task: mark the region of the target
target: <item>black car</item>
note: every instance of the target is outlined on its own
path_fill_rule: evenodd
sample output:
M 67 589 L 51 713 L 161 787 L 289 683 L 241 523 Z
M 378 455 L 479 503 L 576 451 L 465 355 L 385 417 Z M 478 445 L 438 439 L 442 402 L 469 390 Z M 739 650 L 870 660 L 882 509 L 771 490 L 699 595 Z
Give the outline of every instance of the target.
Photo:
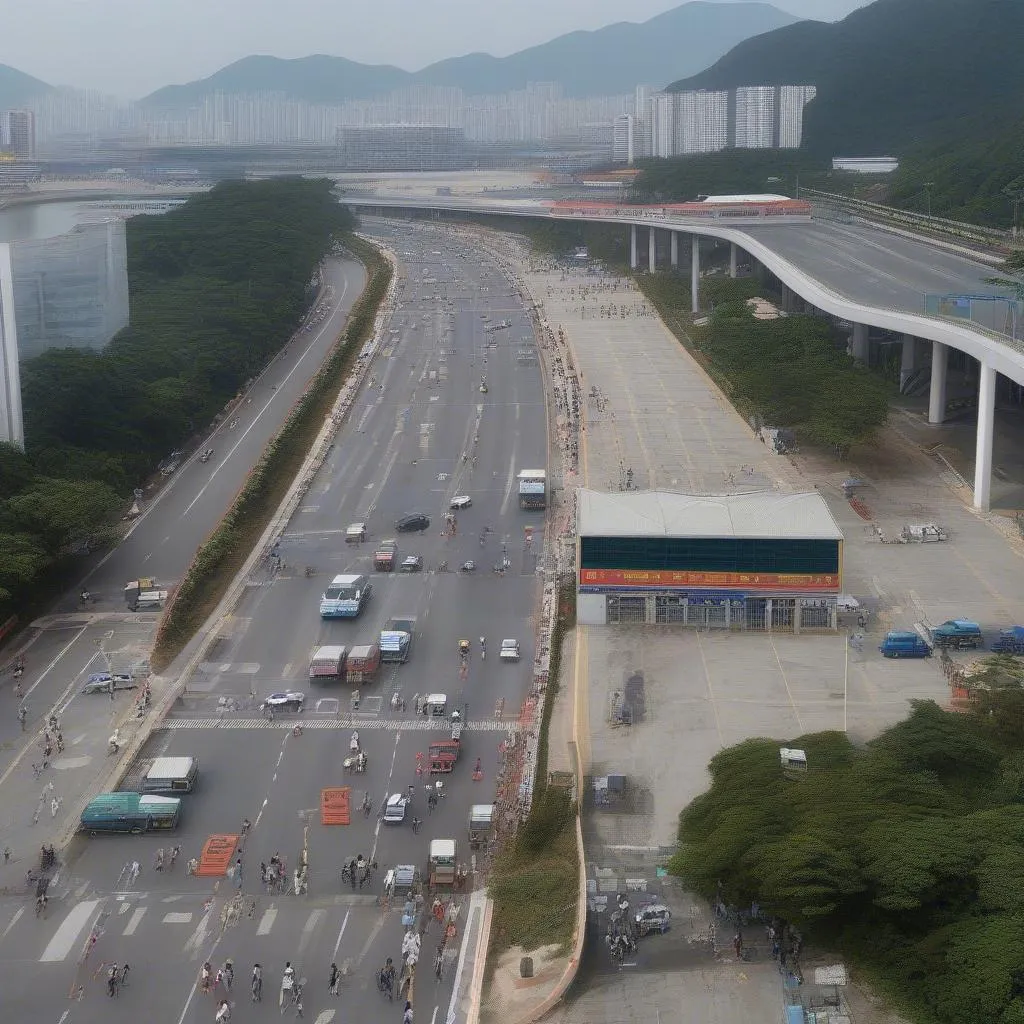
M 430 526 L 430 520 L 427 515 L 420 513 L 414 513 L 402 517 L 395 523 L 395 529 L 400 532 L 414 532 L 427 530 Z

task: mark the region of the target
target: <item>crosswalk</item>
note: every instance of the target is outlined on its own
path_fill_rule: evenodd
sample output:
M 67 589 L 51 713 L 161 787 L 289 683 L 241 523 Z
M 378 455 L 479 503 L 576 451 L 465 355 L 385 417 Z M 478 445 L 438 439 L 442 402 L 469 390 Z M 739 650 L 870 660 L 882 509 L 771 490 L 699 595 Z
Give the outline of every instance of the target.
M 19 958 L 31 958 L 43 963 L 83 962 L 91 957 L 94 945 L 102 956 L 114 949 L 151 947 L 163 950 L 177 949 L 184 957 L 194 959 L 206 948 L 208 938 L 235 931 L 239 938 L 265 939 L 280 932 L 282 938 L 308 944 L 322 934 L 333 939 L 342 920 L 356 909 L 380 916 L 375 895 L 346 894 L 294 903 L 286 896 L 209 898 L 203 900 L 194 896 L 167 896 L 133 892 L 83 900 L 49 908 L 48 919 L 41 923 L 29 907 L 11 908 L 6 928 L 0 928 L 0 942 L 7 951 L 16 949 Z
M 361 730 L 416 731 L 451 732 L 451 722 L 443 720 L 414 719 L 410 720 L 362 718 L 357 715 L 350 719 L 320 719 L 307 717 L 299 718 L 277 719 L 272 722 L 262 718 L 167 718 L 160 728 L 182 730 L 213 729 L 265 729 L 290 730 L 299 724 L 303 730 L 350 731 L 354 728 Z M 467 721 L 462 731 L 505 732 L 516 727 L 516 722 L 497 719 Z

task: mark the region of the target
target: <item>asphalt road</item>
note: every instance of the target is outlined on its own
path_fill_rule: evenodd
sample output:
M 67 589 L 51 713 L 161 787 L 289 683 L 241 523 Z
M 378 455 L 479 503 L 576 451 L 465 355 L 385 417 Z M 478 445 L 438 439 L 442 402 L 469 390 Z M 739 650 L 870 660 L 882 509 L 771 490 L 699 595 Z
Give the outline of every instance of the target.
M 1003 294 L 1002 290 L 984 283 L 984 278 L 997 273 L 993 268 L 930 245 L 863 225 L 815 221 L 809 224 L 755 226 L 744 229 L 751 237 L 767 245 L 798 268 L 837 293 L 861 303 L 919 313 L 923 312 L 925 294 Z
M 84 771 L 96 775 L 105 768 L 105 741 L 132 695 L 120 693 L 112 704 L 106 697 L 77 695 L 87 675 L 107 668 L 100 644 L 117 672 L 144 661 L 157 614 L 129 615 L 121 594 L 125 582 L 139 574 L 153 575 L 161 585 L 179 578 L 199 544 L 215 527 L 270 438 L 275 434 L 345 323 L 349 309 L 362 290 L 366 271 L 357 263 L 332 261 L 328 265 L 326 282 L 334 290 L 329 312 L 308 331 L 302 329 L 253 386 L 246 401 L 201 447 L 214 447 L 215 457 L 204 465 L 196 456 L 182 465 L 159 494 L 146 502 L 127 539 L 98 563 L 84 582 L 96 599 L 88 610 L 78 611 L 75 588 L 53 614 L 32 626 L 24 652 L 26 669 L 22 682 L 29 718 L 22 734 L 16 714 L 19 703 L 10 675 L 0 680 L 0 844 L 11 847 L 16 862 L 43 839 L 29 831 L 39 790 L 49 777 L 34 780 L 30 764 L 42 761 L 41 752 L 24 744 L 35 737 L 48 713 L 57 711 L 68 748 L 51 773 L 57 797 L 74 803 L 74 787 Z M 1 868 L 3 884 L 9 884 L 8 872 Z M 47 808 L 44 820 L 54 822 Z
M 92 839 L 73 866 L 68 898 L 37 923 L 28 904 L 11 902 L 0 914 L 0 983 L 13 1008 L 31 1009 L 33 1018 L 85 1024 L 142 1011 L 156 991 L 171 1024 L 213 1017 L 213 1006 L 192 990 L 202 961 L 233 957 L 241 986 L 239 1016 L 255 1019 L 272 1011 L 251 1007 L 245 982 L 255 959 L 266 966 L 265 999 L 276 998 L 283 963 L 291 959 L 310 980 L 304 1015 L 327 1024 L 331 1007 L 347 1021 L 400 1020 L 401 1006 L 384 1010 L 372 979 L 386 956 L 400 959 L 401 909 L 384 913 L 376 903 L 384 871 L 400 862 L 426 869 L 431 838 L 455 838 L 458 861 L 471 865 L 467 833 L 469 806 L 493 800 L 504 732 L 528 691 L 540 584 L 534 551 L 541 551 L 543 516 L 518 509 L 515 472 L 546 465 L 546 424 L 540 367 L 515 358 L 530 333 L 527 317 L 490 260 L 439 232 L 404 229 L 389 234 L 408 274 L 386 345 L 329 458 L 283 537 L 281 571 L 260 570 L 249 586 L 228 631 L 194 680 L 169 726 L 154 736 L 147 753 L 194 754 L 203 766 L 200 789 L 186 798 L 186 815 L 173 841 L 182 845 L 182 861 L 198 854 L 208 835 L 236 831 L 244 816 L 255 822 L 244 856 L 243 889 L 259 894 L 253 914 L 221 931 L 220 913 L 232 883 L 224 879 L 215 898 L 213 880 L 153 871 L 153 852 L 171 841 L 167 835 Z M 385 619 L 398 613 L 418 618 L 411 659 L 362 690 L 360 711 L 351 715 L 349 687 L 310 687 L 306 674 L 310 650 L 322 642 L 358 643 L 374 641 Z M 463 752 L 436 812 L 429 814 L 416 756 L 445 733 L 415 715 L 413 695 L 441 691 L 466 711 Z M 316 604 L 331 575 L 345 571 L 368 572 L 375 587 L 371 601 L 356 621 L 322 621 Z M 421 554 L 424 573 L 386 575 L 372 572 L 373 541 L 393 534 L 394 519 L 411 510 L 430 515 L 431 529 L 399 538 L 399 556 Z M 426 933 L 416 994 L 417 1020 L 447 1015 L 458 945 L 450 946 L 439 983 L 430 972 L 438 932 Z M 259 863 L 278 851 L 293 865 L 305 839 L 310 853 L 309 895 L 272 897 L 260 892 Z M 309 693 L 303 735 L 293 736 L 288 715 L 266 724 L 248 695 L 295 687 Z M 412 784 L 416 792 L 405 824 L 386 826 L 357 812 L 365 790 L 375 805 Z M 322 827 L 318 810 L 322 787 L 352 785 L 353 822 L 348 826 Z M 114 1010 L 103 993 L 101 961 L 131 961 L 138 986 L 126 989 Z M 378 861 L 378 876 L 362 891 L 341 884 L 340 863 L 359 852 Z M 370 761 L 365 776 L 347 776 L 341 768 L 354 726 Z M 473 507 L 459 513 L 456 537 L 441 536 L 442 518 L 452 495 L 470 494 Z M 519 638 L 525 654 L 519 665 L 498 663 L 497 650 L 503 637 Z M 332 960 L 347 971 L 340 998 L 333 1004 L 325 980 Z M 371 539 L 359 547 L 344 544 L 345 526 L 366 520 Z M 96 920 L 104 932 L 84 967 L 76 962 Z M 458 638 L 474 640 L 466 678 L 459 678 Z M 475 574 L 436 571 L 442 559 L 455 568 L 468 558 L 481 565 Z M 139 880 L 130 884 L 124 868 L 134 858 L 144 867 Z M 485 333 L 486 318 L 512 321 L 511 328 Z M 389 698 L 398 690 L 408 702 L 405 714 L 393 710 Z M 501 577 L 489 568 L 507 555 L 513 567 Z M 67 1002 L 74 985 L 84 985 L 84 1000 Z M 477 757 L 485 774 L 479 783 L 470 778 Z M 523 542 L 527 524 L 538 532 L 532 547 Z M 495 705 L 505 699 L 505 721 L 495 720 Z M 480 658 L 478 637 L 487 637 L 487 659 Z M 425 822 L 417 835 L 410 826 L 414 814 Z

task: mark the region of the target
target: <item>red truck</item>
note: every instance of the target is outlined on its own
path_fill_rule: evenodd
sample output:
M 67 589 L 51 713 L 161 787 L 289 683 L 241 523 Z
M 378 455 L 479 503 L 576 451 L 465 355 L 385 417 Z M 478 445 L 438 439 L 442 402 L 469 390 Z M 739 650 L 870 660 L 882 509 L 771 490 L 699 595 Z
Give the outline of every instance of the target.
M 355 646 L 349 649 L 345 664 L 347 682 L 355 685 L 370 683 L 376 678 L 381 662 L 381 654 L 379 644 L 372 644 Z
M 393 571 L 395 563 L 397 548 L 397 541 L 393 540 L 381 541 L 376 550 L 374 557 L 374 567 L 377 571 L 384 572 L 389 572 Z

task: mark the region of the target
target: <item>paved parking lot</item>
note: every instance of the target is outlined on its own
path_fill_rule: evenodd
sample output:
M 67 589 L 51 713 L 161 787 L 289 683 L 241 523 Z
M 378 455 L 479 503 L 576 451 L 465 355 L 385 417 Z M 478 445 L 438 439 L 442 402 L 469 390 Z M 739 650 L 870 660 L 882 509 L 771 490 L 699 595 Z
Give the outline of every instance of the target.
M 948 700 L 949 690 L 936 659 L 924 661 L 885 660 L 876 649 L 886 629 L 925 629 L 953 616 L 976 618 L 987 633 L 1024 620 L 1023 547 L 1006 520 L 973 512 L 958 478 L 925 453 L 925 442 L 890 429 L 843 464 L 816 453 L 779 456 L 763 446 L 694 360 L 655 316 L 630 281 L 534 258 L 523 247 L 501 239 L 491 244 L 501 247 L 552 331 L 552 352 L 560 351 L 578 368 L 584 404 L 580 475 L 564 482 L 614 491 L 627 485 L 704 494 L 763 489 L 820 490 L 845 536 L 845 588 L 869 614 L 867 630 L 859 630 L 855 616 L 844 617 L 840 634 L 830 636 L 691 632 L 672 627 L 581 627 L 572 641 L 578 653 L 577 697 L 590 734 L 578 737 L 589 776 L 625 774 L 626 791 L 586 816 L 588 874 L 594 886 L 611 892 L 633 880 L 652 881 L 674 845 L 679 811 L 708 785 L 707 764 L 716 751 L 752 736 L 771 736 L 783 741 L 825 729 L 843 730 L 863 742 L 905 717 L 910 699 Z M 607 1024 L 654 1019 L 685 1005 L 704 1020 L 764 1019 L 782 1009 L 781 982 L 771 965 L 736 965 L 720 960 L 678 972 L 640 961 L 629 985 L 620 972 L 592 980 L 559 1019 Z M 888 544 L 907 523 L 939 522 L 950 537 L 946 543 L 921 545 Z M 709 923 L 708 910 L 693 899 L 686 921 L 697 932 Z M 850 476 L 864 481 L 856 508 L 844 498 L 841 484 Z M 573 708 L 557 708 L 552 735 L 567 736 Z M 628 693 L 634 706 L 634 725 L 617 725 L 617 709 Z M 857 1021 L 880 1018 L 864 1004 Z M 608 964 L 600 947 L 589 966 Z

